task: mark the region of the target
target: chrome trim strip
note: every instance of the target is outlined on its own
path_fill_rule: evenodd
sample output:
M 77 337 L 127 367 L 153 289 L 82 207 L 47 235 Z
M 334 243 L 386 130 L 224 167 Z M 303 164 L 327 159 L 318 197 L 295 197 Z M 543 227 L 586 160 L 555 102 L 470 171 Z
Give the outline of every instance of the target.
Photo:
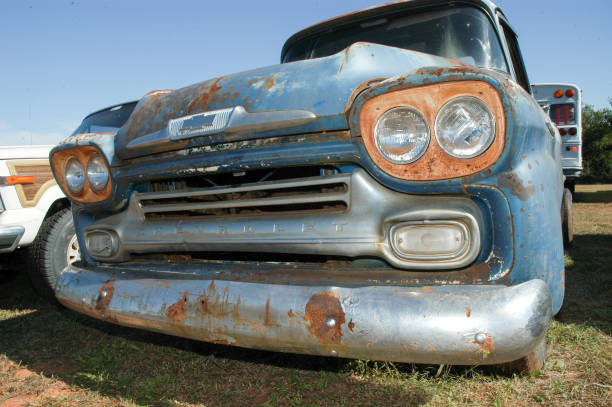
M 280 198 L 266 198 L 242 200 L 202 203 L 184 204 L 186 203 L 159 205 L 152 205 L 142 206 L 143 213 L 154 213 L 171 212 L 210 209 L 242 208 L 264 206 L 275 206 L 310 203 L 327 202 L 342 201 L 347 198 L 347 194 L 343 193 L 323 193 L 309 196 L 305 195 L 297 195 Z
M 236 135 L 260 133 L 276 130 L 281 130 L 305 125 L 315 121 L 317 117 L 313 112 L 305 110 L 291 110 L 256 112 L 250 113 L 241 106 L 190 115 L 170 120 L 164 130 L 142 136 L 130 141 L 125 147 L 128 151 L 161 146 L 174 141 L 178 141 L 194 137 L 224 133 L 228 135 Z M 191 127 L 187 129 L 182 128 L 188 120 L 193 120 L 196 127 Z M 214 119 L 206 119 L 212 115 Z M 198 128 L 198 121 L 201 122 Z
M 242 192 L 263 191 L 268 190 L 294 188 L 304 186 L 311 186 L 342 183 L 346 183 L 350 181 L 350 177 L 346 175 L 334 175 L 325 177 L 313 177 L 287 181 L 270 181 L 262 183 L 247 184 L 231 187 L 216 187 L 197 189 L 183 191 L 134 193 L 135 198 L 139 200 L 171 199 L 188 197 L 213 195 Z

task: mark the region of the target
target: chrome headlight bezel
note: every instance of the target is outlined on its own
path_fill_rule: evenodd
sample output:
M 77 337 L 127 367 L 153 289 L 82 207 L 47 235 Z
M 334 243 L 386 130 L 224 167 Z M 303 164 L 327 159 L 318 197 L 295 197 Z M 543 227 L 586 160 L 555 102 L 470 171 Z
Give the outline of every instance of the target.
M 66 186 L 71 193 L 77 195 L 81 194 L 84 190 L 86 175 L 83 166 L 80 161 L 76 158 L 72 156 L 66 163 L 64 171 L 64 175 Z
M 476 157 L 484 153 L 491 145 L 495 139 L 496 133 L 496 128 L 495 117 L 491 109 L 485 102 L 478 98 L 473 96 L 459 96 L 448 101 L 441 107 L 436 116 L 434 127 L 436 142 L 445 153 L 453 157 L 463 159 L 468 159 Z M 449 110 L 462 103 L 465 104 L 470 104 L 479 108 L 481 113 L 485 113 L 483 119 L 479 121 L 470 116 L 464 120 L 469 121 L 468 125 L 475 125 L 474 127 L 482 130 L 483 133 L 487 133 L 483 142 L 471 149 L 472 151 L 462 154 L 458 153 L 459 148 L 455 145 L 453 149 L 448 144 L 454 144 L 456 140 L 450 141 L 444 138 L 446 134 L 451 133 L 456 136 L 465 126 L 457 126 L 457 131 L 443 131 L 441 128 L 441 123 L 445 116 L 449 114 Z
M 388 161 L 395 164 L 408 164 L 417 161 L 427 150 L 431 141 L 431 133 L 429 124 L 423 114 L 419 111 L 413 108 L 406 106 L 397 106 L 386 111 L 378 118 L 373 132 L 376 148 L 381 155 Z M 408 155 L 408 158 L 397 158 L 397 156 L 393 156 L 388 150 L 388 146 L 384 146 L 381 140 L 380 129 L 384 124 L 384 120 L 390 120 L 389 116 L 402 111 L 414 115 L 414 119 L 421 120 L 417 125 L 424 127 L 424 140 L 421 135 L 421 140 L 416 141 L 417 145 L 413 148 L 418 148 L 415 154 L 411 154 L 415 149 L 412 149 L 408 152 L 401 155 L 402 156 Z
M 88 183 L 91 189 L 96 192 L 102 192 L 106 187 L 110 178 L 110 174 L 109 169 L 103 157 L 99 154 L 93 154 L 89 159 L 87 165 L 86 174 Z

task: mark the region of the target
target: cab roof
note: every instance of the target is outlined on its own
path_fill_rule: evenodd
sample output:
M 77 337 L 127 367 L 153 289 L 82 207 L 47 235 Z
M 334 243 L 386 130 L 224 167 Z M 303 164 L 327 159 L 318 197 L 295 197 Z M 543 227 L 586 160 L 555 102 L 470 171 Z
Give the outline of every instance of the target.
M 488 0 L 399 0 L 366 8 L 328 19 L 299 31 L 290 37 L 285 43 L 281 52 L 281 63 L 286 53 L 291 46 L 302 39 L 331 31 L 358 21 L 394 13 L 404 9 L 438 7 L 444 5 L 454 6 L 461 5 L 472 5 L 486 10 L 491 16 L 495 15 L 496 11 L 501 11 L 494 3 Z

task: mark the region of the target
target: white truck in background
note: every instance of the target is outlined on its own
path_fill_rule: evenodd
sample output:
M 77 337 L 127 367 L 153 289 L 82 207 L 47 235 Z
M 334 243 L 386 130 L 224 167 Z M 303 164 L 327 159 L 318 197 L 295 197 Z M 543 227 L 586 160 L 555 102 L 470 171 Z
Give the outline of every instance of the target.
M 80 253 L 74 227 L 70 203 L 57 184 L 50 169 L 49 155 L 52 145 L 29 145 L 27 146 L 0 146 L 0 262 L 4 261 L 2 257 L 18 248 L 28 248 L 28 264 L 26 270 L 35 291 L 49 302 L 57 303 L 54 288 L 61 273 L 68 264 L 80 260 Z M 73 134 L 86 135 L 108 132 L 115 132 L 126 122 L 137 102 L 133 101 L 99 110 L 85 117 Z
M 55 295 L 51 289 L 58 275 L 57 270 L 61 270 L 69 263 L 79 259 L 79 252 L 70 209 L 70 203 L 55 181 L 51 172 L 48 155 L 52 145 L 0 146 L 0 257 L 21 247 L 29 247 L 27 272 L 36 291 L 47 300 L 55 301 Z

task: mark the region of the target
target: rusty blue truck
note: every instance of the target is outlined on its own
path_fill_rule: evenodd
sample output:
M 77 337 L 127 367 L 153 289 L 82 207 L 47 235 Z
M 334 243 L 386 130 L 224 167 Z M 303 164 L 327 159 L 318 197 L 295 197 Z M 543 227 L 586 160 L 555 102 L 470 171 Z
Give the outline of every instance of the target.
M 488 0 L 413 0 L 385 4 L 328 20 L 296 33 L 284 43 L 280 64 L 212 79 L 180 89 L 148 93 L 139 101 L 128 120 L 116 133 L 74 135 L 51 150 L 50 158 L 56 179 L 71 201 L 82 258 L 62 272 L 55 290 L 58 300 L 69 308 L 112 323 L 221 344 L 292 353 L 433 364 L 509 364 L 529 371 L 542 367 L 547 326 L 562 306 L 565 282 L 560 210 L 563 191 L 559 132 L 533 98 L 516 36 L 501 10 Z

